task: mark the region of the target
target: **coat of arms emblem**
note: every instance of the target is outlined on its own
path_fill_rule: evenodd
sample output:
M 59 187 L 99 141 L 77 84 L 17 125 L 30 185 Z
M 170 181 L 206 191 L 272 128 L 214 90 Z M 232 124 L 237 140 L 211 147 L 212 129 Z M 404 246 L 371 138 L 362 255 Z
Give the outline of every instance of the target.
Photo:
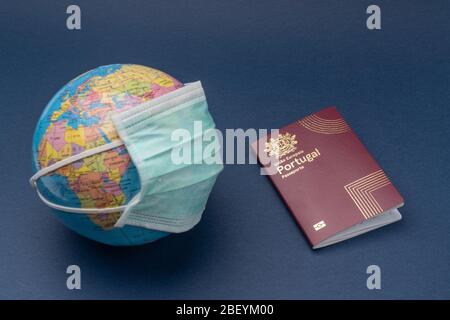
M 270 156 L 273 156 L 277 158 L 281 157 L 296 150 L 296 143 L 297 145 L 296 135 L 288 133 L 282 134 L 281 133 L 275 138 L 270 138 L 269 142 L 266 142 L 264 151 Z

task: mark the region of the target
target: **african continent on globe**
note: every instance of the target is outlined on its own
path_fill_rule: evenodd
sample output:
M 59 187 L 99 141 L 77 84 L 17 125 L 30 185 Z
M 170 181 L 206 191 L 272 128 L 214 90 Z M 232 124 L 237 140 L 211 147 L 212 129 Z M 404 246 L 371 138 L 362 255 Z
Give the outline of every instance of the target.
M 144 66 L 129 64 L 115 64 L 96 68 L 77 77 L 64 86 L 50 101 L 39 119 L 33 140 L 33 172 L 66 158 L 84 151 L 119 139 L 110 117 L 112 112 L 125 110 L 174 90 L 182 86 L 180 82 L 164 72 Z M 140 184 L 137 172 L 125 147 L 121 146 L 110 150 L 90 156 L 61 168 L 37 180 L 37 187 L 45 198 L 59 205 L 82 208 L 97 208 L 114 207 L 126 204 L 135 195 L 139 192 Z M 103 243 L 114 245 L 135 245 L 154 241 L 169 233 L 130 226 L 115 229 L 114 225 L 120 216 L 120 212 L 103 214 L 79 214 L 53 210 L 55 214 L 66 226 L 84 236 Z

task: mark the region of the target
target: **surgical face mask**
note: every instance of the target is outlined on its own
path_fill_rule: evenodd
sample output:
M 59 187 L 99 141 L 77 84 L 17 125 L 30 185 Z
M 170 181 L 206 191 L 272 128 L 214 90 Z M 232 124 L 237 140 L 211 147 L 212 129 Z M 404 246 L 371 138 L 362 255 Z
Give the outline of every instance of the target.
M 126 111 L 112 114 L 112 120 L 121 139 L 80 153 L 41 169 L 31 177 L 30 182 L 37 192 L 42 201 L 50 207 L 70 213 L 91 214 L 101 214 L 122 211 L 121 216 L 115 226 L 119 227 L 130 225 L 175 233 L 187 231 L 199 222 L 217 176 L 224 167 L 220 161 L 211 161 L 212 157 L 217 159 L 217 155 L 202 152 L 204 145 L 208 143 L 208 149 L 220 150 L 219 141 L 214 129 L 215 125 L 209 112 L 204 92 L 200 82 L 194 82 L 167 94 Z M 77 208 L 58 205 L 46 199 L 40 192 L 36 185 L 38 179 L 64 166 L 95 154 L 115 148 L 124 144 L 139 174 L 141 187 L 139 193 L 131 199 L 127 205 L 107 208 Z M 173 152 L 184 148 L 191 151 L 197 161 L 173 161 Z M 181 140 L 173 139 L 172 134 L 177 130 L 182 130 L 190 138 Z M 194 123 L 201 123 L 202 129 L 199 134 L 194 128 Z M 215 148 L 211 148 L 211 143 L 216 144 Z M 197 160 L 200 153 L 201 161 Z

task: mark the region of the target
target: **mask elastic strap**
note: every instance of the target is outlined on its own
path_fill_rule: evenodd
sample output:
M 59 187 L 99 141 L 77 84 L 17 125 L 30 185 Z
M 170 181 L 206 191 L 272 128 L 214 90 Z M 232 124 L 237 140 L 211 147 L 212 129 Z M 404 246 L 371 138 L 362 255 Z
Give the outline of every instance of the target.
M 60 168 L 85 158 L 102 152 L 107 151 L 120 146 L 124 144 L 123 140 L 119 140 L 97 147 L 87 150 L 59 161 L 47 167 L 43 168 L 38 171 L 31 177 L 29 181 L 32 187 L 35 188 L 40 199 L 48 206 L 54 209 L 63 211 L 71 213 L 90 214 L 100 214 L 118 212 L 124 210 L 126 206 L 120 206 L 109 208 L 78 208 L 65 206 L 56 204 L 48 200 L 42 195 L 37 187 L 36 183 L 38 179 Z
M 65 206 L 56 204 L 48 200 L 42 195 L 38 189 L 37 187 L 36 189 L 37 193 L 42 202 L 48 206 L 54 209 L 63 211 L 68 213 L 83 214 L 104 214 L 124 211 L 126 206 L 120 206 L 108 208 L 78 208 Z

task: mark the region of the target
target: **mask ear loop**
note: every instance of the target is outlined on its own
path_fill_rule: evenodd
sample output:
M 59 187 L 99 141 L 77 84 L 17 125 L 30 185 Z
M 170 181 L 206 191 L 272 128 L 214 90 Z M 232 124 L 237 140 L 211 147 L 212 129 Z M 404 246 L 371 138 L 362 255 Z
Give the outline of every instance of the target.
M 42 195 L 37 187 L 37 180 L 42 177 L 58 169 L 67 165 L 83 159 L 90 156 L 124 145 L 124 143 L 121 139 L 113 142 L 97 147 L 84 151 L 80 153 L 64 159 L 53 164 L 47 167 L 41 169 L 32 176 L 29 181 L 30 185 L 35 188 L 40 199 L 48 206 L 54 209 L 64 211 L 69 213 L 88 214 L 99 214 L 112 213 L 125 210 L 126 205 L 108 208 L 78 208 L 65 206 L 56 204 L 52 202 L 47 199 Z

